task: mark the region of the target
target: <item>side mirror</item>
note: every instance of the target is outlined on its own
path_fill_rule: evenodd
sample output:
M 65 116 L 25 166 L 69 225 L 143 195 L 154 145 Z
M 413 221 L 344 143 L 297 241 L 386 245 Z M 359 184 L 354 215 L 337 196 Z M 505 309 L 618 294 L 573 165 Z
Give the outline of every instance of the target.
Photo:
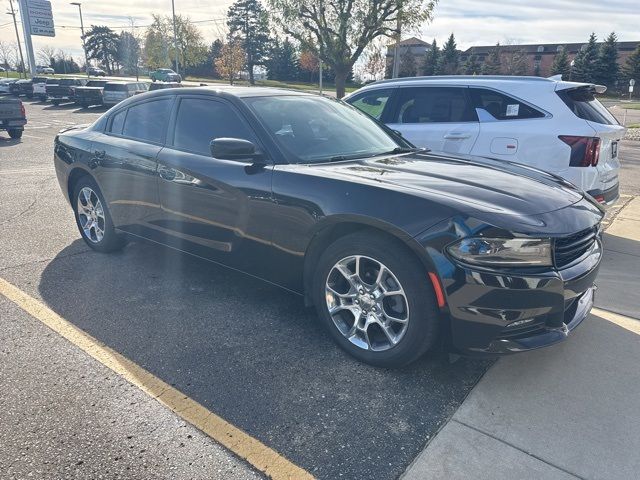
M 210 151 L 213 158 L 246 162 L 255 162 L 261 159 L 263 156 L 261 152 L 257 151 L 255 145 L 251 142 L 247 140 L 236 138 L 215 138 L 210 143 Z

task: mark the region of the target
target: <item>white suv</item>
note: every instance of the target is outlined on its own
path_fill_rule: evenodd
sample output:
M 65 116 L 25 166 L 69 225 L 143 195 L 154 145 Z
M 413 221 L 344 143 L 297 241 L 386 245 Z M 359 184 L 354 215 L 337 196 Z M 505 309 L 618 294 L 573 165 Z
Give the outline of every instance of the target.
M 554 78 L 498 76 L 450 76 L 446 77 L 417 77 L 386 80 L 370 84 L 346 97 L 345 101 L 376 118 L 417 146 L 429 148 L 436 151 L 483 156 L 523 163 L 559 175 L 586 191 L 601 203 L 610 204 L 618 199 L 618 143 L 624 136 L 625 130 L 600 102 L 594 97 L 594 93 L 603 93 L 606 87 L 581 83 L 567 82 Z

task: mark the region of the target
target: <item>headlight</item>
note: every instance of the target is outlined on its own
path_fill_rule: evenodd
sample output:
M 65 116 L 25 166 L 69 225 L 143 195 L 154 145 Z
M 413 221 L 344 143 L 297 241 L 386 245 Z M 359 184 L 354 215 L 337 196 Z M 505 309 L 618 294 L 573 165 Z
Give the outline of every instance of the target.
M 551 244 L 549 239 L 525 239 L 521 238 L 511 239 L 473 237 L 463 239 L 448 247 L 448 252 L 455 258 L 466 263 L 490 267 L 547 266 L 552 266 Z

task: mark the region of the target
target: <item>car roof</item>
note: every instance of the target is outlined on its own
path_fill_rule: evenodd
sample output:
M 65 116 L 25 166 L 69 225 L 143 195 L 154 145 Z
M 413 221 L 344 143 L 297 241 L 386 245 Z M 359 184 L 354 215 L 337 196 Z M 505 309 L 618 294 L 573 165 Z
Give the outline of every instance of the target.
M 181 95 L 192 93 L 197 93 L 208 92 L 223 96 L 243 98 L 266 96 L 276 96 L 293 95 L 298 96 L 311 95 L 311 93 L 307 92 L 271 87 L 242 86 L 220 85 L 206 85 L 208 86 L 186 87 L 179 90 Z

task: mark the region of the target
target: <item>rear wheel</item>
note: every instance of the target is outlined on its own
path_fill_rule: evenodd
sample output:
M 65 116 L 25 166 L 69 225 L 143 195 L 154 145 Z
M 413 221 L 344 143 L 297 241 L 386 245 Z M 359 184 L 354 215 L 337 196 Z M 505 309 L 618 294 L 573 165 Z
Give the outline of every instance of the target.
M 77 225 L 82 237 L 89 247 L 100 252 L 111 252 L 120 249 L 125 243 L 123 238 L 116 233 L 107 205 L 95 181 L 90 176 L 83 176 L 77 181 L 73 191 L 73 196 L 71 200 Z
M 368 232 L 348 235 L 331 244 L 320 258 L 313 283 L 313 298 L 320 317 L 337 343 L 350 354 L 364 362 L 381 367 L 400 367 L 416 360 L 435 344 L 438 333 L 439 313 L 430 281 L 424 267 L 400 241 L 384 235 Z
M 23 131 L 22 129 L 10 129 L 9 128 L 8 133 L 11 139 L 19 139 L 22 137 Z
M 56 100 L 53 100 L 52 103 L 54 106 L 58 106 L 60 105 L 60 101 Z

